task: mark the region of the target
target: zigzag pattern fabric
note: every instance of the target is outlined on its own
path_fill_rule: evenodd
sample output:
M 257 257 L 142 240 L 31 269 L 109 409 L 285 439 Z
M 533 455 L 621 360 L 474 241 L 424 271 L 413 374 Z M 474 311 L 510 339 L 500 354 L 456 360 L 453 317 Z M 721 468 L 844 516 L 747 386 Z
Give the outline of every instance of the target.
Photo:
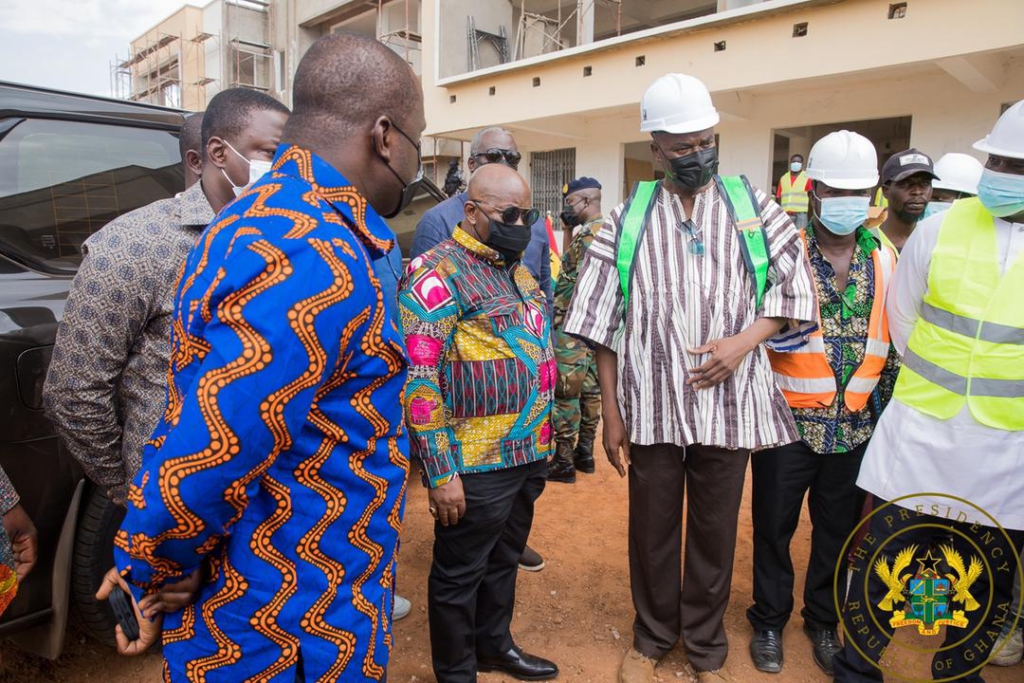
M 143 454 L 143 466 L 130 489 L 127 515 L 116 540 L 115 559 L 137 598 L 206 565 L 209 577 L 194 604 L 164 622 L 165 679 L 171 681 L 384 681 L 392 641 L 390 625 L 397 541 L 404 507 L 409 448 L 401 409 L 406 366 L 394 302 L 387 302 L 370 264 L 391 246 L 394 234 L 344 177 L 308 150 L 293 147 L 279 151 L 273 170 L 224 210 L 201 236 L 184 266 L 175 301 L 166 413 Z

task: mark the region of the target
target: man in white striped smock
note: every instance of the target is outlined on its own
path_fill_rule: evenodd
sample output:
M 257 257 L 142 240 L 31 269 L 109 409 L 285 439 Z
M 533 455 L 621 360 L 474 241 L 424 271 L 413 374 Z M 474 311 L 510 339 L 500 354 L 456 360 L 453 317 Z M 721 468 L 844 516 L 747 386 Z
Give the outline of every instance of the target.
M 814 322 L 817 310 L 812 276 L 795 227 L 778 205 L 740 178 L 719 178 L 714 127 L 720 120 L 705 86 L 696 78 L 671 73 L 657 80 L 643 96 L 641 130 L 652 133 L 652 153 L 667 175 L 659 184 L 638 184 L 630 203 L 614 210 L 588 250 L 565 324 L 565 331 L 595 342 L 603 400 L 604 446 L 611 462 L 623 477 L 629 471 L 629 544 L 631 591 L 636 612 L 633 648 L 624 659 L 619 678 L 623 683 L 651 682 L 656 664 L 681 638 L 701 682 L 733 681 L 725 667 L 728 645 L 723 620 L 729 597 L 739 507 L 749 451 L 798 440 L 791 412 L 775 381 L 761 342 L 780 332 L 787 321 Z M 689 497 L 684 578 L 679 577 L 684 489 Z

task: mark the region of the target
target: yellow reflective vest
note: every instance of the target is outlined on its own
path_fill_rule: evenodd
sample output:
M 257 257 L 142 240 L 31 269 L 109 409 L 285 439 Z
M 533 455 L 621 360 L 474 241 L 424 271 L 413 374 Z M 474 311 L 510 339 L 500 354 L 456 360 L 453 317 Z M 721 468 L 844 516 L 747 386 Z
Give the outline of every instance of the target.
M 808 179 L 805 173 L 801 171 L 794 180 L 790 172 L 786 172 L 780 180 L 781 196 L 780 201 L 782 209 L 789 213 L 806 213 L 808 210 L 808 196 L 806 189 Z
M 1024 305 L 1020 302 L 1024 286 L 1024 253 L 1001 275 L 994 220 L 976 197 L 956 201 L 943 220 L 929 269 L 928 286 L 918 320 L 911 334 L 893 398 L 926 414 L 945 420 L 955 416 L 966 404 L 977 421 L 989 427 L 1011 431 L 1024 430 Z

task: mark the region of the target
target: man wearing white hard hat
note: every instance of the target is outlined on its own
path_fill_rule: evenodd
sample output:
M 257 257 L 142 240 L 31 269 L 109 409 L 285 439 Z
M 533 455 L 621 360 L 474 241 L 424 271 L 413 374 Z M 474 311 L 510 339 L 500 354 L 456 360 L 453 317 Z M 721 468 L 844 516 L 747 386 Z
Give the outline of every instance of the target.
M 773 339 L 768 352 L 778 382 L 792 409 L 801 438 L 797 442 L 759 452 L 752 459 L 752 510 L 754 537 L 753 604 L 746 613 L 754 631 L 749 652 L 757 670 L 778 674 L 784 665 L 782 633 L 793 611 L 794 566 L 789 550 L 806 494 L 812 523 L 811 548 L 803 594 L 803 628 L 811 642 L 814 662 L 827 674 L 832 675 L 832 658 L 840 649 L 837 629 L 839 618 L 833 591 L 833 578 L 845 541 L 857 524 L 864 499 L 855 482 L 878 415 L 891 396 L 900 362 L 890 343 L 884 298 L 896 264 L 896 255 L 866 228 L 871 191 L 879 181 L 876 150 L 867 138 L 844 129 L 825 136 L 811 148 L 806 172 L 812 183 L 810 207 L 811 223 L 802 234 L 817 289 L 820 325 L 805 346 L 791 352 L 776 352 Z M 785 351 L 786 339 L 778 342 Z
M 980 572 L 947 574 L 956 593 L 948 609 L 966 621 L 965 627 L 946 627 L 944 650 L 935 654 L 931 671 L 938 680 L 982 681 L 978 668 L 995 654 L 996 639 L 1008 611 L 1020 607 L 1011 596 L 1014 577 L 1019 574 L 1018 554 L 1024 539 L 1024 341 L 1024 307 L 1020 302 L 1024 286 L 1024 100 L 1011 106 L 998 120 L 991 133 L 973 147 L 988 154 L 976 198 L 959 199 L 949 210 L 923 221 L 908 239 L 887 297 L 891 337 L 903 361 L 892 401 L 882 415 L 862 465 L 858 485 L 873 495 L 876 509 L 891 500 L 899 514 L 872 515 L 868 538 L 889 538 L 900 532 L 901 544 L 912 543 L 912 533 L 900 524 L 928 525 L 947 530 L 946 549 L 959 550 L 960 565 L 979 554 Z M 875 655 L 890 642 L 891 628 L 880 629 L 870 620 L 855 623 L 854 610 L 887 594 L 872 570 L 853 579 L 843 619 L 847 636 L 845 648 L 834 660 L 837 681 L 883 681 Z M 958 602 L 969 589 L 972 599 Z M 951 555 L 941 550 L 952 568 Z
M 949 209 L 954 201 L 978 195 L 977 187 L 984 169 L 983 165 L 972 156 L 960 153 L 947 153 L 935 163 L 934 170 L 938 178 L 932 181 L 932 197 L 927 206 L 922 220 Z
M 733 680 L 725 666 L 728 648 L 723 618 L 729 599 L 738 513 L 749 452 L 794 441 L 799 437 L 784 397 L 776 386 L 762 341 L 779 332 L 787 320 L 814 321 L 816 313 L 814 286 L 797 231 L 780 206 L 741 177 L 719 176 L 714 127 L 720 119 L 705 86 L 693 77 L 672 73 L 657 80 L 642 97 L 641 130 L 651 134 L 653 156 L 666 173 L 662 181 L 637 184 L 628 201 L 614 210 L 587 252 L 563 330 L 595 343 L 602 396 L 605 451 L 621 477 L 629 474 L 629 546 L 631 591 L 636 612 L 633 645 L 620 670 L 621 683 L 651 682 L 657 661 L 681 639 L 701 682 Z M 684 491 L 687 505 L 685 566 L 680 577 Z

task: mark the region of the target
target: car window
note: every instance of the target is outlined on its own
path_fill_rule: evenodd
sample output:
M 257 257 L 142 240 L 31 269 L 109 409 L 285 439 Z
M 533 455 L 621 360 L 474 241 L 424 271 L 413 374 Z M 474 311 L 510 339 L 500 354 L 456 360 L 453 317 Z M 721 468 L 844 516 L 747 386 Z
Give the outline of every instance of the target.
M 183 179 L 176 135 L 166 131 L 124 127 L 105 124 L 27 118 L 14 126 L 0 142 L 0 249 L 4 254 L 37 270 L 60 274 L 72 274 L 80 263 L 82 242 L 117 216 L 163 198 L 169 197 L 182 189 Z

